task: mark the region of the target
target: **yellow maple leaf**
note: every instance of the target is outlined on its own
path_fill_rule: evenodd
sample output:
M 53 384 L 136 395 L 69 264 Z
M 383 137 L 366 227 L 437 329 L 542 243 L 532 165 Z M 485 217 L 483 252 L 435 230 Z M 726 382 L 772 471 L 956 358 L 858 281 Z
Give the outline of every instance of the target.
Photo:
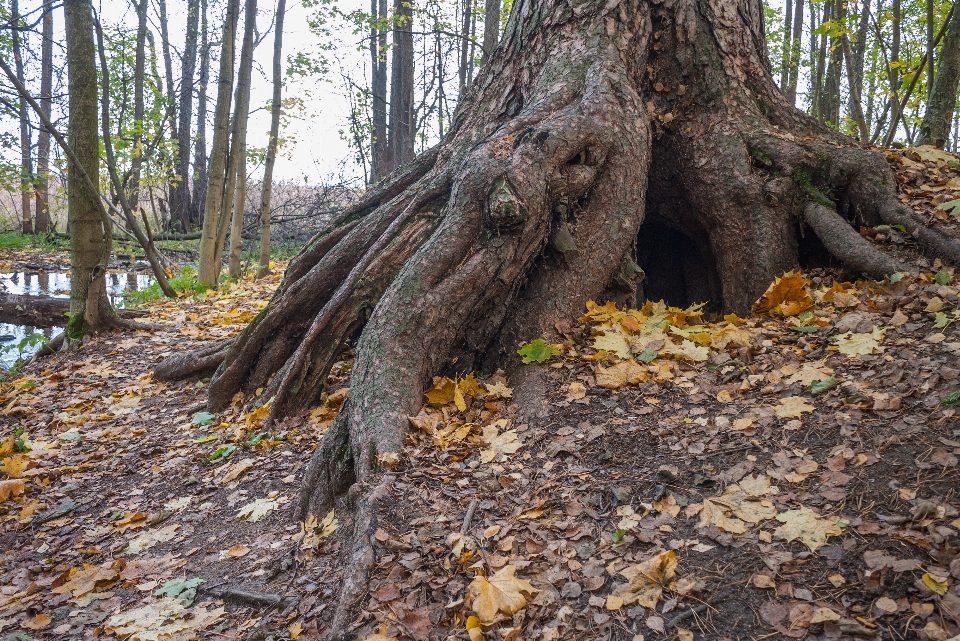
M 842 532 L 837 519 L 833 518 L 823 518 L 808 508 L 802 507 L 797 510 L 791 510 L 778 515 L 777 520 L 785 524 L 774 529 L 774 535 L 789 542 L 799 539 L 814 552 L 825 544 L 828 536 L 839 536 Z
M 11 479 L 0 481 L 0 503 L 6 500 L 11 496 L 17 496 L 24 493 L 25 489 L 25 482 L 21 479 Z
M 775 413 L 778 418 L 800 418 L 804 412 L 812 412 L 817 408 L 807 403 L 805 397 L 795 396 L 781 398 L 779 403 L 775 409 Z
M 845 334 L 831 338 L 836 344 L 839 352 L 849 356 L 856 355 L 866 355 L 875 353 L 885 335 L 885 328 L 875 327 L 871 333 L 856 333 L 848 332 Z
M 649 380 L 649 373 L 646 367 L 631 359 L 619 363 L 609 368 L 598 365 L 596 372 L 596 382 L 599 387 L 610 389 L 618 389 L 628 384 L 634 385 Z M 571 385 L 571 391 L 574 384 L 573 382 Z
M 741 534 L 746 532 L 745 521 L 754 524 L 777 516 L 777 511 L 772 502 L 762 497 L 768 493 L 770 485 L 769 477 L 761 476 L 755 478 L 749 476 L 742 479 L 740 483 L 728 486 L 721 496 L 704 499 L 700 515 L 700 527 L 715 526 L 719 529 L 732 533 Z
M 484 384 L 488 394 L 497 396 L 498 398 L 505 399 L 511 398 L 513 393 L 513 389 L 508 387 L 504 383 L 498 382 Z
M 428 403 L 433 406 L 438 407 L 448 404 L 454 401 L 455 395 L 458 390 L 457 384 L 451 379 L 447 377 L 434 377 L 433 386 L 424 393 Z
M 113 561 L 100 566 L 84 565 L 84 568 L 71 575 L 67 582 L 50 590 L 56 594 L 63 594 L 71 591 L 74 597 L 80 597 L 94 590 L 98 583 L 107 583 L 115 580 L 118 576 L 123 564 L 119 561 Z
M 490 449 L 480 451 L 480 463 L 488 463 L 494 460 L 499 454 L 513 454 L 523 445 L 519 440 L 516 432 L 511 430 L 500 433 L 500 429 L 504 428 L 509 422 L 505 419 L 500 419 L 492 424 L 488 425 L 483 428 L 482 435 L 483 441 L 486 442 Z
M 614 595 L 623 599 L 623 605 L 638 603 L 642 606 L 653 610 L 662 596 L 663 589 L 669 586 L 675 580 L 677 563 L 673 550 L 662 552 L 640 563 L 621 570 L 618 574 L 627 578 L 627 583 L 619 585 L 614 591 Z
M 0 474 L 16 479 L 22 477 L 29 464 L 29 460 L 25 454 L 17 454 L 0 460 Z
M 756 316 L 763 314 L 779 314 L 783 316 L 794 316 L 801 313 L 814 305 L 814 301 L 806 287 L 802 274 L 795 271 L 791 271 L 778 278 L 774 282 L 752 307 L 752 313 Z
M 610 352 L 623 359 L 630 359 L 632 356 L 629 343 L 626 337 L 621 333 L 612 328 L 603 327 L 603 334 L 594 338 L 592 344 L 593 349 Z
M 520 579 L 515 576 L 516 566 L 507 565 L 488 579 L 478 575 L 468 587 L 468 596 L 473 610 L 477 615 L 481 623 L 486 624 L 493 623 L 500 612 L 506 615 L 512 615 L 526 606 L 526 600 L 524 595 L 531 596 L 538 591 L 526 580 Z

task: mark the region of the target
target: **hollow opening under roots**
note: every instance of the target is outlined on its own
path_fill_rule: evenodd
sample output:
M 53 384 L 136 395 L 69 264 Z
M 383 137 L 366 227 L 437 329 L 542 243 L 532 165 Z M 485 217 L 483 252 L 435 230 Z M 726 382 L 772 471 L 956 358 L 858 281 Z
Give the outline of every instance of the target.
M 637 292 L 637 305 L 641 305 L 647 300 L 658 301 L 662 300 L 673 306 L 684 308 L 697 303 L 705 303 L 704 310 L 708 313 L 719 313 L 723 307 L 719 275 L 715 261 L 705 236 L 698 234 L 689 234 L 671 227 L 654 217 L 648 217 L 641 227 L 637 243 L 637 262 L 646 275 Z

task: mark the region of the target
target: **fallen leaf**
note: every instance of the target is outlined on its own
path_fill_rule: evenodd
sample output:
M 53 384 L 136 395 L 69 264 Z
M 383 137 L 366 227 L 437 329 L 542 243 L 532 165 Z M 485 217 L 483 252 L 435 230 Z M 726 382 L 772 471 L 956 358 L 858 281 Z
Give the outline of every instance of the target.
M 6 480 L 0 481 L 0 502 L 2 502 L 13 496 L 17 496 L 23 494 L 25 490 L 25 482 L 21 479 L 10 479 Z
M 172 524 L 163 528 L 145 531 L 130 541 L 122 553 L 130 555 L 136 554 L 150 548 L 159 543 L 167 541 L 173 538 L 180 525 L 178 524 Z
M 816 410 L 816 407 L 807 403 L 805 397 L 795 396 L 782 398 L 775 409 L 775 413 L 778 418 L 801 418 L 804 412 L 812 412 Z
M 104 631 L 108 634 L 112 634 L 127 641 L 163 641 L 177 636 L 190 638 L 180 633 L 200 631 L 208 627 L 223 617 L 227 613 L 221 608 L 207 610 L 200 608 L 190 610 L 191 618 L 183 617 L 185 608 L 179 599 L 168 597 L 150 602 L 141 607 L 111 616 L 104 625 Z
M 837 519 L 823 518 L 808 508 L 802 507 L 797 510 L 791 510 L 778 515 L 777 520 L 785 524 L 775 529 L 774 534 L 788 542 L 798 539 L 802 541 L 811 551 L 815 551 L 825 544 L 828 536 L 839 536 L 842 532 Z
M 480 463 L 489 463 L 502 454 L 512 454 L 519 450 L 522 445 L 515 431 L 506 431 L 500 434 L 500 429 L 505 428 L 509 422 L 505 419 L 500 419 L 492 424 L 488 425 L 483 428 L 482 435 L 483 441 L 488 445 L 490 449 L 480 451 Z
M 242 557 L 247 555 L 251 551 L 248 547 L 241 544 L 235 544 L 229 548 L 226 552 L 226 556 L 231 557 Z
M 225 484 L 238 478 L 255 465 L 255 459 L 250 458 L 246 458 L 234 464 L 230 465 L 225 475 L 221 480 L 221 484 Z
M 468 587 L 468 596 L 473 610 L 484 625 L 495 622 L 498 613 L 512 615 L 526 606 L 525 594 L 529 597 L 538 591 L 528 581 L 515 577 L 516 566 L 507 565 L 488 579 L 480 575 L 476 576 Z
M 596 381 L 598 386 L 607 389 L 618 389 L 628 384 L 633 385 L 649 380 L 649 374 L 646 367 L 631 359 L 626 360 L 608 368 L 598 365 L 596 373 Z
M 261 498 L 240 508 L 237 514 L 237 518 L 243 518 L 251 522 L 256 522 L 260 520 L 270 512 L 278 507 L 278 501 L 268 498 Z
M 621 570 L 618 574 L 627 578 L 627 583 L 618 585 L 614 592 L 615 596 L 622 597 L 624 606 L 637 603 L 646 608 L 653 609 L 662 596 L 663 589 L 671 584 L 675 578 L 677 563 L 674 551 L 670 550 L 658 554 L 640 563 Z
M 796 316 L 814 305 L 814 300 L 806 288 L 803 276 L 799 272 L 791 271 L 778 278 L 774 282 L 752 307 L 752 313 L 756 316 L 769 313 L 785 316 Z
M 849 356 L 858 355 L 867 355 L 875 353 L 883 339 L 886 331 L 883 328 L 875 327 L 871 333 L 855 333 L 849 332 L 830 339 L 837 344 L 838 351 Z

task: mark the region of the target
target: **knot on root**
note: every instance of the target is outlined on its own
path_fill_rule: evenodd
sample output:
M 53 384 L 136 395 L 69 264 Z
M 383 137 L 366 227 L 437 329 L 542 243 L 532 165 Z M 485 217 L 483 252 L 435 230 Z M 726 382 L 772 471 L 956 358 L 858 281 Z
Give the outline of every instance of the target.
M 491 224 L 498 228 L 505 228 L 514 226 L 524 222 L 527 217 L 527 210 L 515 193 L 507 177 L 500 177 L 495 182 L 488 198 L 488 214 Z

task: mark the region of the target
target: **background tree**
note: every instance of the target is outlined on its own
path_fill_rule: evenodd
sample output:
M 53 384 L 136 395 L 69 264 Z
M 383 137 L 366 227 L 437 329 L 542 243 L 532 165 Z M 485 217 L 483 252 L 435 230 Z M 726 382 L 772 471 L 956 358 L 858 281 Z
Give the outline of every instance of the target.
M 35 225 L 35 233 L 46 233 L 51 231 L 50 202 L 49 194 L 51 134 L 45 127 L 41 127 L 38 135 L 37 156 L 36 216 Z M 42 23 L 40 105 L 46 119 L 50 120 L 52 116 L 53 68 L 53 41 L 54 35 L 53 0 L 44 0 Z
M 279 141 L 280 119 L 282 111 L 282 97 L 283 65 L 282 42 L 285 14 L 285 0 L 278 0 L 276 9 L 272 75 L 273 73 L 273 91 L 271 103 L 271 125 L 264 170 L 259 216 L 260 240 L 258 278 L 268 275 L 270 269 L 271 202 L 273 182 L 273 173 Z
M 921 145 L 933 145 L 942 149 L 950 137 L 954 114 L 957 109 L 957 95 L 960 84 L 960 13 L 955 6 L 943 41 L 940 58 L 916 144 Z

